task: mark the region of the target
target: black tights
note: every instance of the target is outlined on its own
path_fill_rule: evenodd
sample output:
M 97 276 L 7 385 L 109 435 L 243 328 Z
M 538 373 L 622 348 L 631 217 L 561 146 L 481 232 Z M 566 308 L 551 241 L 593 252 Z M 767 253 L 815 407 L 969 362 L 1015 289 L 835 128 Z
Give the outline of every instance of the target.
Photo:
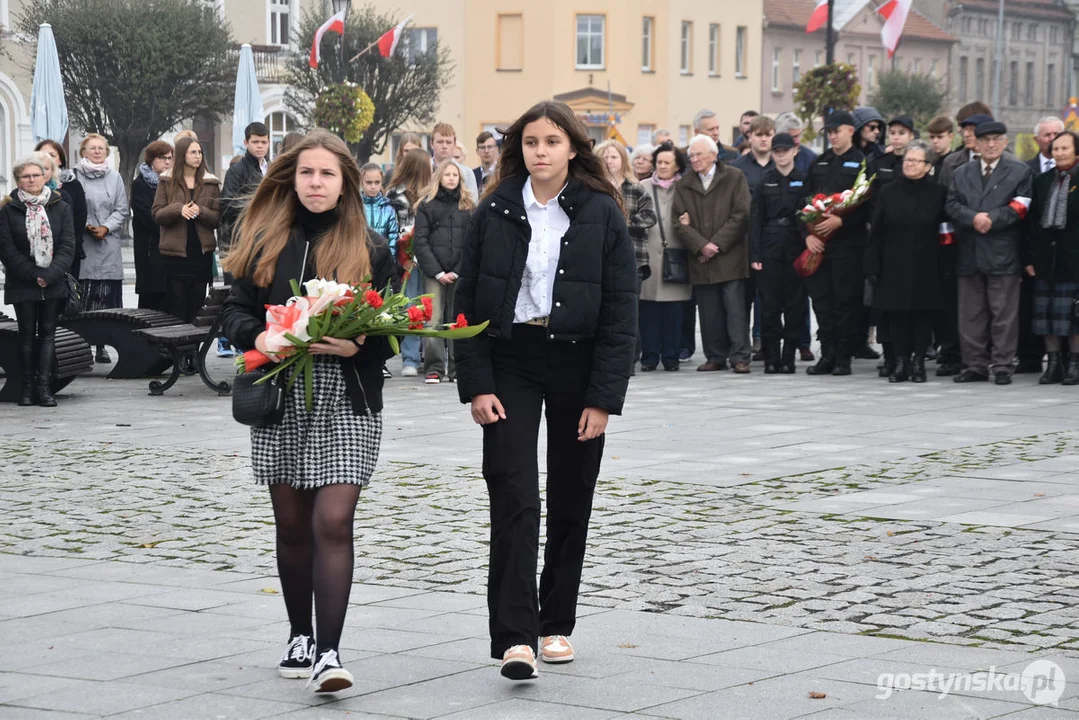
M 168 278 L 167 285 L 166 307 L 168 312 L 186 323 L 192 323 L 203 305 L 207 295 L 207 283 L 202 281 Z
M 355 510 L 360 492 L 359 485 L 335 484 L 312 490 L 298 490 L 286 485 L 272 485 L 270 491 L 276 526 L 277 565 L 292 634 L 315 636 L 319 653 L 338 649 L 352 583 L 354 558 L 353 529 Z M 312 594 L 318 629 L 317 634 L 312 631 Z

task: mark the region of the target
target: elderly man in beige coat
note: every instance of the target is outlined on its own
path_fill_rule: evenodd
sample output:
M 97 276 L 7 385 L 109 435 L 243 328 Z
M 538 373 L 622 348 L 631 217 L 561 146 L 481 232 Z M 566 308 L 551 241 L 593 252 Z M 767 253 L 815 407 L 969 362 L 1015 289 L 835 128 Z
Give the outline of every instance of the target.
M 689 264 L 689 275 L 697 299 L 705 362 L 696 369 L 704 372 L 728 369 L 728 360 L 736 373 L 750 373 L 749 324 L 744 285 L 749 275 L 747 231 L 751 206 L 751 196 L 744 173 L 726 165 L 718 159 L 718 146 L 709 136 L 699 135 L 693 138 L 689 147 L 689 159 L 692 170 L 676 184 L 671 213 L 678 218 L 676 233 L 693 255 Z

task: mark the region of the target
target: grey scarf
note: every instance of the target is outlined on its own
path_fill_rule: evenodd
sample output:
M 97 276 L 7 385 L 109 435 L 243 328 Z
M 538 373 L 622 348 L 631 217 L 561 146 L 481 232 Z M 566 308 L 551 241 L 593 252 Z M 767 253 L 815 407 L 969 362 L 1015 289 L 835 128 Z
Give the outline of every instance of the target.
M 1041 227 L 1047 229 L 1064 229 L 1067 221 L 1067 206 L 1072 172 L 1068 171 L 1058 171 L 1058 176 L 1052 185 L 1052 189 L 1041 220 Z

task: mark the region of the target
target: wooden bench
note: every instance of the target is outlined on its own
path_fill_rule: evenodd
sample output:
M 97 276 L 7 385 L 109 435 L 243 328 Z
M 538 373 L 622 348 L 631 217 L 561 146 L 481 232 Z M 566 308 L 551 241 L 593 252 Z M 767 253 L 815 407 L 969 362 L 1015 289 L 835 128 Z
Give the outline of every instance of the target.
M 192 324 L 182 324 L 139 329 L 132 331 L 133 334 L 168 354 L 173 370 L 164 383 L 153 379 L 149 384 L 150 395 L 161 395 L 174 385 L 181 375 L 199 375 L 205 385 L 220 395 L 231 394 L 231 383 L 227 381 L 216 382 L 209 374 L 206 364 L 206 358 L 211 348 L 215 346 L 220 328 L 221 311 L 230 291 L 229 287 L 211 288 L 203 306 Z
M 151 310 L 131 308 L 112 309 L 90 311 L 62 318 L 60 326 L 83 337 L 91 347 L 107 345 L 116 350 L 117 356 L 112 368 L 107 377 L 111 379 L 128 379 L 162 375 L 172 363 L 171 356 L 162 353 L 161 348 L 147 339 L 135 334 L 135 330 L 181 325 L 181 320 L 167 313 Z
M 91 371 L 94 363 L 93 356 L 90 346 L 82 337 L 66 329 L 58 328 L 55 341 L 56 350 L 50 387 L 54 394 L 58 393 L 73 381 L 77 376 Z M 23 380 L 23 374 L 18 360 L 17 323 L 12 319 L 0 313 L 0 365 L 5 377 L 4 385 L 0 390 L 0 402 L 16 402 L 20 399 Z

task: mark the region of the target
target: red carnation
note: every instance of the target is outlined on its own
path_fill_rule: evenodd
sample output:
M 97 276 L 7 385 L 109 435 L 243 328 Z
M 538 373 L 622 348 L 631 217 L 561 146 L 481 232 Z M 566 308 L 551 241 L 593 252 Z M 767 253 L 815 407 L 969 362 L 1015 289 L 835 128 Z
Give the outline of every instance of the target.
M 383 300 L 380 294 L 373 290 L 367 290 L 364 294 L 364 300 L 366 304 L 373 308 L 380 308 L 383 304 Z
M 815 195 L 813 199 L 814 201 L 818 201 L 827 199 L 827 197 L 829 197 L 824 194 L 820 193 L 816 195 Z
M 424 321 L 430 321 L 433 316 L 433 305 L 431 297 L 423 297 L 421 300 L 423 308 L 423 317 Z
M 456 329 L 461 328 L 468 327 L 468 323 L 466 318 L 464 314 L 458 314 L 457 317 L 456 322 L 449 327 L 452 329 Z
M 407 309 L 408 318 L 411 324 L 419 323 L 421 326 L 425 320 L 423 309 L 417 306 L 412 306 Z

